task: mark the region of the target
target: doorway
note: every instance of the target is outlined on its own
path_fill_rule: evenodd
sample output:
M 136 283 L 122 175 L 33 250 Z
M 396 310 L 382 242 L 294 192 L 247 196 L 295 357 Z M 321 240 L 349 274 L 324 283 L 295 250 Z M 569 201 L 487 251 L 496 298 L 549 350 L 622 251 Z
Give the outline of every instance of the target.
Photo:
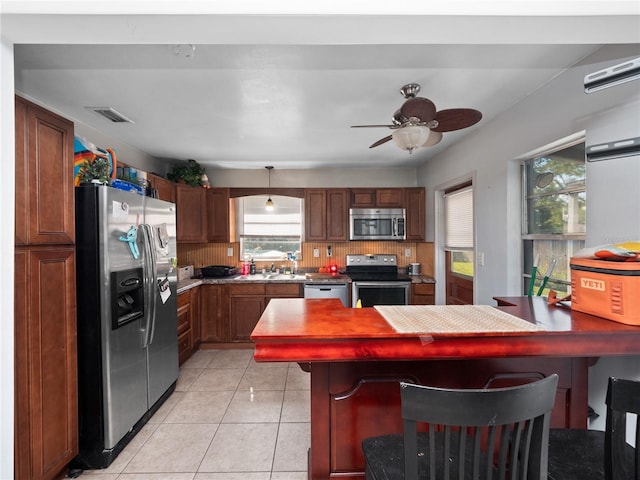
M 444 219 L 445 284 L 446 284 L 445 304 L 450 305 L 473 304 L 474 300 L 474 277 L 475 269 L 473 191 L 473 186 L 471 180 L 446 189 L 443 193 Z

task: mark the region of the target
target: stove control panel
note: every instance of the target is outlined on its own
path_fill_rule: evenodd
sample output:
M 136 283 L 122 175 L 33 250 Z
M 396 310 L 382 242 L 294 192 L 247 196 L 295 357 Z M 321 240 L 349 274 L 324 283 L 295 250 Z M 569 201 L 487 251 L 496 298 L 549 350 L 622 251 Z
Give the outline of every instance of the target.
M 349 266 L 397 266 L 397 256 L 394 254 L 350 254 L 346 256 L 346 265 Z

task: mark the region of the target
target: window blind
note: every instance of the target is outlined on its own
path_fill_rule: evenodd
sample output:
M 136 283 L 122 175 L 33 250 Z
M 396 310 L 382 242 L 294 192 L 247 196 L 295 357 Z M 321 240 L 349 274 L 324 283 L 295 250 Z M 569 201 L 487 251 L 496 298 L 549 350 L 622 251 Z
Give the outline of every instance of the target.
M 473 188 L 471 186 L 445 194 L 444 201 L 446 222 L 445 229 L 445 250 L 462 250 L 473 249 L 474 245 L 473 232 Z

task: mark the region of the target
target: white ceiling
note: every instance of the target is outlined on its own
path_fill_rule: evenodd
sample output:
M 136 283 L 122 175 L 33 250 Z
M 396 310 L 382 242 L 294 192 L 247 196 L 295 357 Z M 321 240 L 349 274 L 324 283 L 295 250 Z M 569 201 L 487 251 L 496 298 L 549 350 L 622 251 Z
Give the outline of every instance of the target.
M 632 31 L 639 15 L 612 17 L 605 23 L 611 32 L 599 28 L 604 17 L 563 16 L 564 24 L 556 23 L 559 17 L 479 17 L 447 15 L 442 17 L 392 16 L 233 16 L 208 15 L 177 17 L 34 16 L 17 14 L 3 17 L 3 29 L 15 37 L 16 89 L 78 121 L 154 156 L 172 160 L 193 158 L 209 168 L 316 168 L 350 166 L 418 166 L 500 114 L 613 38 L 615 43 L 640 41 L 640 33 Z M 398 89 L 410 81 L 422 85 L 420 95 L 431 99 L 439 109 L 463 107 L 479 109 L 484 115 L 479 124 L 461 131 L 446 133 L 441 144 L 407 154 L 390 142 L 369 150 L 369 145 L 390 133 L 386 128 L 352 129 L 355 124 L 387 124 L 404 100 Z M 114 124 L 84 107 L 109 105 L 136 123 Z M 174 54 L 174 45 L 193 43 L 196 49 L 192 58 Z M 573 22 L 587 22 L 595 28 L 591 35 L 567 26 Z M 41 31 L 54 19 L 57 28 L 45 35 Z M 607 2 L 617 8 L 630 2 Z M 77 35 L 59 29 L 67 24 Z M 429 36 L 439 30 L 438 39 Z

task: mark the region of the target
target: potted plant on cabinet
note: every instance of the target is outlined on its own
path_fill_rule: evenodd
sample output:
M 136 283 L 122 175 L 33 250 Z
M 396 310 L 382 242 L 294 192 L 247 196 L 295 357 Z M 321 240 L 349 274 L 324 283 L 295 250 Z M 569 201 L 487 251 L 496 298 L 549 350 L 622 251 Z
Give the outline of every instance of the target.
M 200 186 L 202 177 L 204 173 L 204 169 L 196 160 L 188 159 L 186 165 L 177 165 L 173 167 L 172 171 L 167 174 L 167 178 L 172 181 L 178 183 L 185 183 L 192 186 Z
M 109 161 L 105 158 L 97 157 L 91 162 L 86 160 L 81 170 L 79 176 L 79 184 L 93 184 L 108 185 L 110 182 L 110 166 Z

